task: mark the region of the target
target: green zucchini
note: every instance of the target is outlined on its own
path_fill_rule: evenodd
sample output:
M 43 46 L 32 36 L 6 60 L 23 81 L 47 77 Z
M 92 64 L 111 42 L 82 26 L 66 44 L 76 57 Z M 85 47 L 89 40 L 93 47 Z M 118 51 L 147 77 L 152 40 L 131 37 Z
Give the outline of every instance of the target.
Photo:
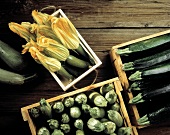
M 4 42 L 0 40 L 0 59 L 2 59 L 9 67 L 15 71 L 22 71 L 26 69 L 28 65 L 28 61 L 25 60 L 23 55 L 10 46 Z
M 122 48 L 118 48 L 116 52 L 117 54 L 122 55 L 127 55 L 131 53 L 145 51 L 145 50 L 149 50 L 149 49 L 157 47 L 169 42 L 170 42 L 170 34 L 164 34 L 166 35 L 162 35 L 157 37 L 152 38 L 142 41 L 132 44 L 128 45 L 128 47 L 124 48 L 120 49 Z
M 5 84 L 14 85 L 22 85 L 28 82 L 35 80 L 37 78 L 37 74 L 25 75 L 23 75 L 16 73 L 6 70 L 5 70 L 1 68 L 0 69 L 0 82 Z
M 161 122 L 169 120 L 170 110 L 170 105 L 166 105 L 152 112 L 148 113 L 137 120 L 138 125 L 144 125 L 157 124 Z
M 134 73 L 130 75 L 128 79 L 131 81 L 141 80 L 148 77 L 151 78 L 155 77 L 159 78 L 162 76 L 160 75 L 168 74 L 170 71 L 170 63 L 165 63 L 161 64 L 158 65 L 154 66 L 153 66 L 149 68 L 144 69 L 140 71 L 139 70 Z
M 159 53 L 157 53 L 153 55 L 139 59 L 135 60 L 132 62 L 124 63 L 122 68 L 123 68 L 124 71 L 135 70 L 143 69 L 157 64 L 168 60 L 170 59 L 170 49 L 163 51 Z

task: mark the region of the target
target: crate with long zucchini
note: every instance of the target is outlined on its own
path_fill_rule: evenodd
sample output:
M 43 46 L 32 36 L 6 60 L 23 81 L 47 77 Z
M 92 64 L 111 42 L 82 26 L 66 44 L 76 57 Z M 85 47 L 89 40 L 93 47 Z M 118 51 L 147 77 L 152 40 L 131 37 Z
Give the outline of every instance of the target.
M 120 81 L 118 77 L 91 85 L 85 87 L 65 94 L 54 97 L 49 99 L 45 99 L 42 97 L 37 103 L 26 106 L 21 108 L 21 112 L 23 117 L 23 120 L 28 122 L 32 135 L 40 134 L 44 133 L 56 135 L 54 134 L 73 134 L 77 135 L 81 134 L 96 135 L 112 134 L 117 133 L 117 135 L 122 135 L 123 133 L 129 135 L 138 135 L 137 129 L 131 124 L 122 95 L 122 87 Z
M 165 31 L 161 32 L 130 41 L 112 47 L 110 51 L 110 56 L 113 67 L 120 80 L 126 96 L 131 120 L 132 120 L 132 124 L 139 128 L 145 127 L 168 120 L 168 115 L 170 114 L 169 107 L 169 102 L 168 98 L 170 94 L 170 86 L 169 88 L 170 83 L 169 79 L 170 71 L 170 29 Z

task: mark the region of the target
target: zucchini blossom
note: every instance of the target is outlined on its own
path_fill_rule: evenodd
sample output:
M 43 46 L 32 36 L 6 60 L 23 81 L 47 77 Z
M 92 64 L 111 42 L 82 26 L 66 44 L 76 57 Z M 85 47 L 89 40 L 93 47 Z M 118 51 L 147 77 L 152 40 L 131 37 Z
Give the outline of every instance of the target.
M 98 120 L 94 118 L 90 118 L 87 123 L 88 128 L 92 130 L 93 131 L 97 132 L 101 132 L 105 130 L 105 127 L 103 123 L 102 123 Z
M 54 129 L 54 130 L 51 135 L 64 135 L 64 134 L 61 130 L 57 129 Z
M 116 124 L 115 123 L 111 121 L 106 121 L 108 122 L 104 122 L 105 128 L 104 132 L 107 134 L 111 134 L 115 132 L 116 128 Z
M 49 118 L 52 118 L 52 109 L 50 104 L 43 98 L 41 98 L 39 104 L 40 102 L 40 109 L 42 113 L 43 114 Z
M 78 129 L 83 130 L 83 128 L 84 124 L 82 119 L 76 119 L 74 123 L 74 126 Z
M 72 97 L 66 97 L 65 99 L 64 97 L 63 103 L 65 106 L 66 107 L 72 107 L 74 104 L 74 98 Z
M 61 131 L 62 129 L 64 133 L 69 133 L 71 129 L 70 125 L 68 124 L 61 124 L 60 127 Z
M 90 113 L 91 117 L 96 118 L 103 118 L 105 115 L 105 110 L 102 108 L 96 107 L 94 107 L 90 109 Z
M 60 101 L 58 101 L 54 103 L 52 107 L 53 109 L 56 113 L 60 113 L 64 111 L 64 106 L 62 102 Z
M 50 134 L 49 130 L 45 127 L 42 127 L 38 130 L 37 135 L 50 135 Z
M 68 123 L 70 120 L 69 115 L 66 113 L 65 113 L 61 115 L 61 122 L 64 123 Z
M 79 118 L 81 116 L 81 112 L 79 108 L 80 107 L 73 106 L 75 107 L 71 107 L 70 110 L 70 116 L 73 118 Z
M 82 104 L 87 103 L 87 98 L 86 94 L 82 93 L 81 93 L 77 95 L 76 94 L 75 101 L 76 102 L 79 104 Z
M 58 120 L 54 119 L 50 119 L 46 121 L 48 122 L 50 128 L 53 129 L 57 129 L 59 127 L 59 123 Z

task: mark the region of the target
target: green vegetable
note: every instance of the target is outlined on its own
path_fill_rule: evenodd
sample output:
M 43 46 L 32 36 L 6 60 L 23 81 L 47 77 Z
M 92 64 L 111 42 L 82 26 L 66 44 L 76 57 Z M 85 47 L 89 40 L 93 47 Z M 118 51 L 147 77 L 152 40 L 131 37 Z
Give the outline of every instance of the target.
M 108 103 L 104 97 L 99 93 L 94 91 L 90 91 L 89 94 L 89 98 L 92 103 L 99 107 L 107 107 L 107 103 Z
M 43 98 L 41 98 L 39 104 L 40 102 L 40 109 L 42 113 L 43 114 L 49 118 L 52 118 L 52 109 L 50 104 Z
M 105 115 L 105 110 L 102 108 L 96 107 L 92 107 L 90 110 L 90 116 L 94 118 L 103 118 Z
M 101 118 L 100 122 L 104 123 L 105 122 L 110 121 L 106 118 Z
M 72 97 L 66 97 L 65 99 L 64 97 L 63 103 L 65 106 L 66 107 L 72 107 L 74 104 L 74 98 Z
M 70 116 L 73 118 L 79 118 L 81 116 L 81 112 L 79 108 L 79 107 L 74 106 L 70 108 Z
M 78 129 L 77 131 L 76 129 L 76 135 L 85 135 L 84 131 Z
M 10 71 L 0 68 L 0 82 L 5 84 L 14 85 L 22 85 L 30 82 L 34 80 L 38 77 L 36 73 L 35 74 L 23 75 L 16 73 L 15 73 L 11 71 Z
M 110 110 L 114 110 L 119 112 L 120 108 L 120 104 L 117 102 L 115 102 L 112 106 L 111 104 Z
M 107 110 L 108 116 L 108 118 L 115 123 L 117 127 L 121 127 L 123 124 L 123 119 L 120 113 L 114 110 L 109 110 L 108 112 Z
M 81 94 L 76 95 L 75 100 L 76 103 L 81 104 L 85 104 L 87 101 L 87 96 L 83 93 L 79 93 Z
M 105 130 L 105 128 L 104 124 L 100 122 L 100 121 L 94 118 L 90 118 L 87 122 L 87 124 L 88 128 L 92 130 L 93 131 L 97 132 L 101 132 Z
M 144 125 L 157 124 L 161 122 L 163 122 L 169 120 L 170 110 L 170 105 L 168 105 L 170 104 L 166 105 L 152 112 L 148 113 L 137 120 L 138 125 Z
M 129 127 L 120 127 L 117 132 L 117 135 L 131 135 L 132 131 L 133 130 Z
M 111 104 L 115 103 L 117 99 L 117 95 L 115 91 L 113 90 L 111 90 L 105 94 L 105 99 L 109 102 L 107 103 Z
M 122 48 L 117 49 L 116 53 L 120 55 L 127 55 L 131 53 L 144 51 L 149 49 L 157 47 L 169 42 L 170 40 L 170 36 L 169 36 L 170 34 L 164 34 L 166 35 L 162 35 L 157 37 L 152 38 L 142 41 L 132 44 L 130 44 L 127 48 L 121 49 Z
M 78 129 L 83 130 L 83 128 L 84 124 L 82 119 L 76 119 L 74 123 L 74 126 Z
M 115 123 L 111 121 L 106 121 L 108 122 L 104 122 L 105 130 L 103 131 L 107 134 L 111 134 L 115 132 L 116 128 L 116 124 Z
M 164 95 L 168 93 L 170 93 L 170 84 L 164 86 L 163 87 L 152 90 L 147 90 L 143 91 L 136 96 L 132 98 L 129 102 L 131 104 L 136 104 L 152 100 L 154 97 L 157 97 L 164 94 Z
M 139 59 L 136 60 L 132 62 L 124 63 L 122 68 L 123 68 L 124 71 L 135 70 L 137 70 L 147 68 L 156 64 L 166 61 L 170 59 L 170 49 L 163 51 L 159 53 L 157 53 L 153 55 Z
M 52 107 L 53 107 L 53 109 L 56 113 L 60 113 L 64 111 L 64 107 L 63 102 L 59 101 L 58 101 L 54 103 Z
M 62 124 L 61 123 L 60 128 L 64 133 L 69 133 L 71 129 L 70 125 L 68 124 Z
M 49 119 L 48 121 L 47 119 L 48 126 L 49 124 L 50 129 L 57 129 L 59 127 L 59 123 L 58 120 L 54 119 Z
M 4 42 L 0 40 L 0 59 L 2 59 L 9 67 L 15 71 L 23 71 L 27 69 L 28 67 L 28 62 L 23 55 L 10 46 Z
M 50 134 L 49 130 L 45 127 L 42 127 L 38 130 L 37 135 L 50 135 Z
M 107 84 L 106 84 L 100 87 L 100 94 L 104 95 L 111 90 L 114 90 L 114 84 L 113 83 L 109 83 Z
M 91 108 L 89 104 L 82 104 L 82 109 L 84 113 L 89 113 L 89 112 Z
M 141 80 L 147 77 L 149 78 L 149 77 L 151 78 L 155 76 L 155 77 L 159 77 L 162 73 L 163 74 L 170 72 L 170 64 L 168 63 L 164 63 L 159 65 L 153 66 L 151 67 L 140 71 L 136 71 L 136 72 L 130 75 L 129 79 L 130 81 Z
M 69 115 L 67 113 L 63 113 L 61 116 L 61 122 L 64 123 L 68 123 L 70 120 Z
M 36 118 L 40 116 L 40 110 L 38 108 L 34 107 L 30 109 L 29 112 L 31 113 L 32 117 Z
M 64 134 L 61 130 L 57 129 L 54 129 L 54 130 L 51 135 L 64 135 Z

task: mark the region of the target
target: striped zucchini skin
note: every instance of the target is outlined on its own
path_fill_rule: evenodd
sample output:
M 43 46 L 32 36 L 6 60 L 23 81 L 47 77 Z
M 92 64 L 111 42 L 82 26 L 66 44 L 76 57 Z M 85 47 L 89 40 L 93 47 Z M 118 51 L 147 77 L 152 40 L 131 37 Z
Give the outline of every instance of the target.
M 28 63 L 24 58 L 21 53 L 20 53 L 11 47 L 7 44 L 2 41 L 0 41 L 0 59 L 1 59 L 11 68 L 16 71 L 22 71 L 26 69 L 28 65 Z
M 151 66 L 155 65 L 159 63 L 164 62 L 168 60 L 170 60 L 170 49 L 163 51 L 159 53 L 157 53 L 153 55 L 139 59 L 136 60 L 132 62 L 124 63 L 123 66 L 123 70 L 126 71 L 133 70 L 137 70 L 147 68 Z
M 14 85 L 21 85 L 25 84 L 25 83 L 33 80 L 37 78 L 37 74 L 35 74 L 28 76 L 20 75 L 20 74 L 5 70 L 1 68 L 0 69 L 0 82 L 5 84 Z
M 166 34 L 161 36 L 160 36 L 149 39 L 142 41 L 132 44 L 130 44 L 127 48 L 121 49 L 122 48 L 117 49 L 117 54 L 122 55 L 131 54 L 129 53 L 139 52 L 151 49 L 151 48 L 155 48 L 164 44 L 170 42 L 170 34 Z

